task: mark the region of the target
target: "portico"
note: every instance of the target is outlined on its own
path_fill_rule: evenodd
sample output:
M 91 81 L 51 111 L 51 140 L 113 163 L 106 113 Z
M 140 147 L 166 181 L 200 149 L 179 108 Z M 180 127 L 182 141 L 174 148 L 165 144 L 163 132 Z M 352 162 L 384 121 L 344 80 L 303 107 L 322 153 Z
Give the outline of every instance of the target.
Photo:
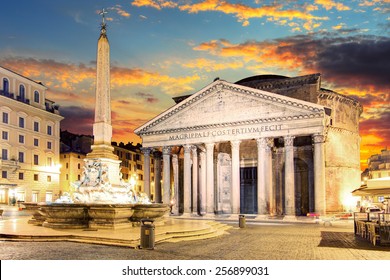
M 227 214 L 256 214 L 260 217 L 272 215 L 296 216 L 311 211 L 322 213 L 326 212 L 324 143 L 326 139 L 326 129 L 329 119 L 323 106 L 313 103 L 265 91 L 218 80 L 183 100 L 134 131 L 142 137 L 142 143 L 145 153 L 145 166 L 150 166 L 149 162 L 151 149 L 162 152 L 163 165 L 162 188 L 159 187 L 159 182 L 154 182 L 156 195 L 162 190 L 162 202 L 167 203 L 182 204 L 181 210 L 182 214 L 204 215 Z M 150 193 L 150 173 L 145 171 L 145 191 Z M 305 163 L 300 163 L 299 158 L 304 158 Z M 301 173 L 300 165 L 305 167 Z M 155 172 L 155 181 L 159 177 Z M 305 198 L 300 195 L 303 190 Z

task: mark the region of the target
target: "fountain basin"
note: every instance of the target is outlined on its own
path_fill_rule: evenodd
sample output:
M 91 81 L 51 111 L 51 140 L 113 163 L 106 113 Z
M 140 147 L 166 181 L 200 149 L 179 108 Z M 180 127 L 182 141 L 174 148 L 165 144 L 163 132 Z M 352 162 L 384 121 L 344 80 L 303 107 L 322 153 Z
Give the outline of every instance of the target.
M 54 203 L 50 204 L 41 205 L 39 212 L 45 219 L 42 226 L 50 228 L 76 229 L 84 228 L 88 228 L 88 220 L 89 220 L 87 208 L 83 205 L 77 204 Z
M 25 206 L 25 210 L 26 212 L 31 214 L 32 216 L 32 218 L 27 222 L 30 224 L 42 226 L 43 222 L 45 221 L 45 217 L 39 212 L 39 210 L 41 206 L 39 203 L 35 202 L 25 202 L 21 203 Z
M 124 204 L 108 205 L 104 204 L 102 205 L 99 204 L 95 205 L 90 205 L 88 209 L 88 214 L 90 219 L 89 222 L 89 228 L 94 229 L 102 229 L 106 228 L 109 229 L 130 228 L 132 225 L 129 220 L 131 216 L 132 216 L 134 212 L 132 204 Z
M 169 206 L 164 204 L 105 204 L 93 203 L 89 204 L 75 203 L 49 203 L 45 204 L 40 204 L 39 213 L 43 222 L 40 224 L 44 227 L 62 229 L 80 229 L 84 228 L 97 229 L 110 229 L 129 228 L 138 223 L 144 218 L 157 220 L 161 221 L 163 216 L 170 210 Z
M 143 219 L 153 219 L 155 220 L 163 217 L 170 209 L 169 205 L 165 204 L 135 204 L 133 210 L 134 208 L 134 212 L 130 220 L 134 222 L 139 222 Z

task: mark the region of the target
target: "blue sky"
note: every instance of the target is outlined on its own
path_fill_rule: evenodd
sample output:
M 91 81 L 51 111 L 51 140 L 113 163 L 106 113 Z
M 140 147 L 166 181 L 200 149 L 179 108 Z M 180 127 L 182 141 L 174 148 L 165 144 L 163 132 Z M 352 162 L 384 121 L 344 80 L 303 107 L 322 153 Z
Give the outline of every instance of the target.
M 108 36 L 111 49 L 111 73 L 114 141 L 140 141 L 133 133 L 134 129 L 173 105 L 172 96 L 195 93 L 218 77 L 233 82 L 249 76 L 263 74 L 276 74 L 290 76 L 304 75 L 318 72 L 322 74 L 323 86 L 358 99 L 364 107 L 361 123 L 362 147 L 362 160 L 390 144 L 390 94 L 389 90 L 390 56 L 390 0 L 340 1 L 336 0 L 282 1 L 187 0 L 179 1 L 150 0 L 108 1 L 95 1 L 4 0 L 0 13 L 0 65 L 43 83 L 48 87 L 48 98 L 58 103 L 65 118 L 61 127 L 75 133 L 92 134 L 92 129 L 96 47 L 101 19 L 97 12 L 103 8 L 107 9 Z

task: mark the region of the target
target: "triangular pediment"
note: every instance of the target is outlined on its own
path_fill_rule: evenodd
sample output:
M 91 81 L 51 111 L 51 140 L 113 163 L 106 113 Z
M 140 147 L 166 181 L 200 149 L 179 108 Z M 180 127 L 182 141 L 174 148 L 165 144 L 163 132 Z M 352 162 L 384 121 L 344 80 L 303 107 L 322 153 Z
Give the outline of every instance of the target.
M 201 90 L 185 99 L 137 129 L 134 132 L 140 135 L 158 133 L 164 131 L 174 131 L 189 130 L 198 128 L 219 127 L 233 126 L 237 124 L 254 123 L 259 123 L 271 121 L 282 121 L 306 118 L 322 118 L 324 115 L 324 107 L 316 104 L 284 96 L 277 94 L 230 83 L 222 80 L 217 80 Z

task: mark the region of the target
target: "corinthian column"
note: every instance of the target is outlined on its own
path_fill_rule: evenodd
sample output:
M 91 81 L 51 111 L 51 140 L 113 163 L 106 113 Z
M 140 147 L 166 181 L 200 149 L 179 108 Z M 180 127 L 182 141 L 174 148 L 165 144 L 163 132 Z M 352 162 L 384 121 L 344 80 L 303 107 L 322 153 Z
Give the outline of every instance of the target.
M 144 191 L 147 195 L 149 198 L 151 193 L 150 190 L 150 155 L 151 149 L 149 148 L 142 148 L 141 151 L 143 152 L 144 156 Z
M 172 159 L 173 174 L 174 186 L 173 206 L 172 211 L 174 215 L 178 215 L 179 213 L 179 183 L 178 164 L 178 158 L 177 154 L 173 154 Z
M 322 215 L 326 213 L 326 200 L 325 177 L 325 164 L 324 145 L 325 139 L 324 135 L 313 135 L 312 137 L 314 145 L 314 185 L 315 207 L 315 211 Z
M 196 146 L 192 146 L 192 163 L 193 161 L 192 168 L 192 206 L 193 206 L 192 210 L 193 214 L 197 214 L 198 212 L 198 165 L 198 159 L 197 148 Z
M 284 137 L 285 155 L 285 212 L 285 216 L 295 216 L 295 189 L 294 168 L 294 156 L 293 143 L 294 137 L 290 136 Z
M 163 203 L 166 204 L 170 204 L 170 178 L 171 180 L 170 171 L 170 163 L 171 147 L 167 146 L 168 147 L 163 147 Z
M 236 140 L 230 142 L 231 144 L 232 158 L 232 213 L 235 214 L 239 214 L 240 212 L 240 168 L 239 153 L 239 149 L 241 141 Z
M 274 139 L 272 138 L 267 138 L 267 144 L 265 154 L 265 176 L 266 194 L 268 191 L 268 198 L 267 196 L 269 207 L 269 213 L 270 215 L 274 215 L 276 211 L 276 198 L 274 189 L 273 184 L 273 175 L 272 154 L 272 150 L 274 143 Z
M 190 155 L 191 149 L 191 145 L 184 145 L 184 213 L 190 213 L 191 211 L 191 153 Z
M 258 161 L 257 168 L 257 194 L 258 214 L 260 215 L 264 215 L 267 213 L 266 204 L 266 175 L 267 177 L 266 170 L 266 156 L 267 138 L 261 138 L 256 140 L 257 144 L 257 149 L 258 153 L 257 160 Z
M 154 161 L 154 173 L 155 181 L 154 200 L 156 203 L 160 203 L 162 202 L 161 191 L 161 152 L 157 151 L 153 153 Z
M 200 207 L 199 212 L 203 216 L 206 212 L 206 194 L 207 196 L 206 189 L 206 156 L 204 150 L 201 150 L 199 155 L 200 159 L 200 163 L 199 190 Z
M 206 174 L 206 195 L 207 199 L 206 210 L 207 214 L 214 214 L 214 143 L 207 143 L 205 144 L 206 148 L 206 169 L 207 167 Z

